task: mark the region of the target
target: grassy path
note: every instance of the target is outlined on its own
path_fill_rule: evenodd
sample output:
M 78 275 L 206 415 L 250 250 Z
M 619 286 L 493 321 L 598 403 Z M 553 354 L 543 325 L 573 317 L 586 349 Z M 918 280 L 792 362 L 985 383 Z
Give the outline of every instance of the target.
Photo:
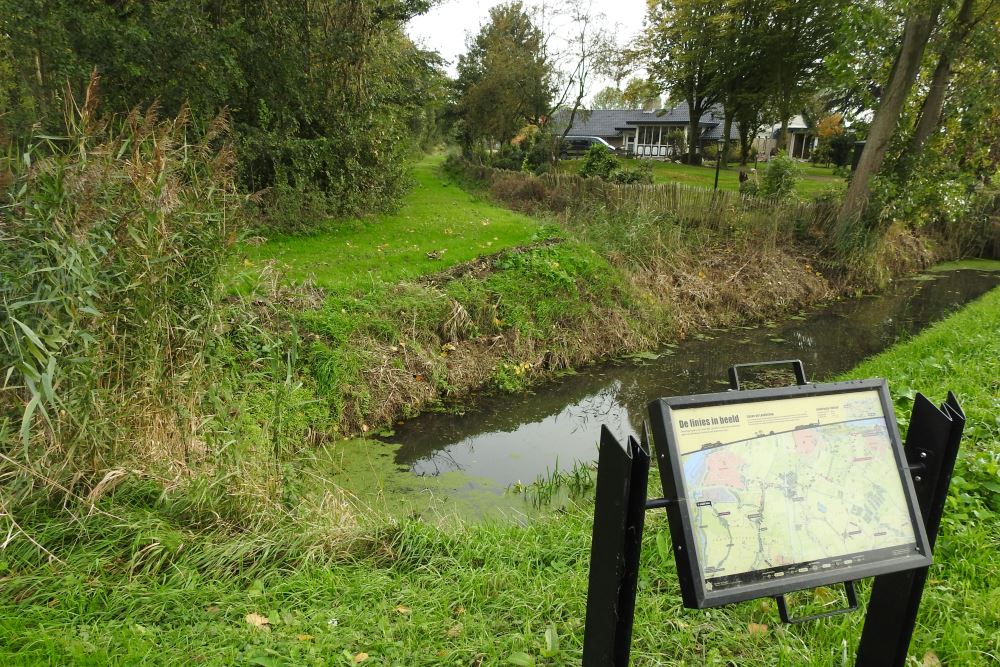
M 497 523 L 449 533 L 415 521 L 375 528 L 354 556 L 309 563 L 302 525 L 291 524 L 266 536 L 201 533 L 184 528 L 155 498 L 122 491 L 102 502 L 109 515 L 93 514 L 81 524 L 38 518 L 24 528 L 59 552 L 66 564 L 48 561 L 20 539 L 0 555 L 0 664 L 151 665 L 491 665 L 579 665 L 582 641 L 591 519 L 586 505 L 542 519 L 525 528 Z M 1000 543 L 1000 385 L 1000 290 L 995 290 L 957 314 L 856 368 L 849 377 L 886 376 L 900 417 L 907 416 L 915 389 L 941 401 L 948 389 L 957 391 L 970 421 L 911 651 L 920 664 L 994 665 L 1000 648 L 1000 566 L 995 557 Z M 850 614 L 800 626 L 778 626 L 773 602 L 766 600 L 701 612 L 682 610 L 664 515 L 655 513 L 647 518 L 633 656 L 633 665 L 840 665 L 845 645 L 849 655 L 859 638 L 863 614 Z M 803 612 L 836 602 L 825 590 L 801 595 L 794 604 Z
M 275 238 L 260 246 L 247 249 L 246 267 L 252 269 L 274 259 L 292 281 L 299 281 L 312 277 L 317 285 L 328 288 L 350 288 L 376 281 L 387 282 L 417 277 L 509 247 L 530 243 L 540 226 L 537 221 L 527 216 L 491 205 L 449 182 L 437 172 L 444 156 L 438 155 L 424 158 L 413 168 L 414 186 L 396 213 L 381 215 L 369 219 L 345 221 L 334 230 L 311 236 Z

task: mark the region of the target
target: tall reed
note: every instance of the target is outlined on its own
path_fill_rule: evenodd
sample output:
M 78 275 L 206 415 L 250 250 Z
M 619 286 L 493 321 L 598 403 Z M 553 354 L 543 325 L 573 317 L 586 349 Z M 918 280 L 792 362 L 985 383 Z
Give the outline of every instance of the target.
M 97 79 L 93 79 L 82 106 L 69 98 L 65 137 L 34 135 L 0 161 L 0 348 L 0 472 L 5 482 L 17 479 L 25 491 L 39 485 L 74 493 L 89 492 L 109 468 L 132 465 L 145 459 L 180 460 L 197 441 L 205 349 L 216 323 L 215 310 L 220 298 L 220 272 L 237 232 L 237 195 L 233 179 L 233 154 L 227 144 L 228 122 L 224 115 L 192 142 L 187 114 L 161 121 L 153 109 L 107 120 L 95 117 Z

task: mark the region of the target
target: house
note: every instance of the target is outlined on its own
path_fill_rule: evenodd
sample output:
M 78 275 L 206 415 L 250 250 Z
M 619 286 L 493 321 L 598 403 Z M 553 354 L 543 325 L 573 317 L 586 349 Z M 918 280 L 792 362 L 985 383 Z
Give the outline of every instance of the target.
M 600 137 L 617 149 L 640 158 L 668 158 L 680 153 L 680 145 L 686 143 L 689 114 L 686 103 L 669 108 L 654 111 L 638 110 L 579 110 L 569 131 L 570 135 Z M 715 106 L 702 115 L 699 124 L 701 134 L 699 144 L 701 148 L 717 143 L 724 129 L 724 120 L 721 106 Z M 557 131 L 561 132 L 569 118 L 569 113 L 563 110 L 552 119 Z M 731 140 L 738 141 L 738 131 L 734 122 L 730 135 Z
M 818 139 L 806 123 L 802 115 L 795 115 L 788 123 L 787 153 L 791 158 L 807 161 L 818 144 Z M 781 129 L 780 123 L 772 126 L 757 137 L 756 144 L 760 155 L 769 156 L 777 152 L 777 144 Z

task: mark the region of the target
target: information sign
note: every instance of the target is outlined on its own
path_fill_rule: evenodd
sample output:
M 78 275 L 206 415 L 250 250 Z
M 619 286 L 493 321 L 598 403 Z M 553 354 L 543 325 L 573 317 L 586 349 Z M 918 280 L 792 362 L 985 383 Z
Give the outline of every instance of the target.
M 667 506 L 676 560 L 685 606 L 703 608 L 930 565 L 929 547 L 884 379 L 741 391 L 662 399 L 650 404 L 654 441 L 666 499 L 677 500 Z

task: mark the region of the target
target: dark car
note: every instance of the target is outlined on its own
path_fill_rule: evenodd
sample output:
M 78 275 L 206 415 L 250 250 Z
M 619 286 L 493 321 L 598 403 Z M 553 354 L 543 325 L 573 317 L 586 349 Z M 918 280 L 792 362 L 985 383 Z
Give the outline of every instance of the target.
M 592 145 L 597 144 L 602 145 L 612 152 L 615 152 L 615 148 L 602 138 L 594 136 L 579 136 L 569 135 L 564 138 L 560 153 L 560 157 L 579 156 L 583 155 L 589 150 Z

